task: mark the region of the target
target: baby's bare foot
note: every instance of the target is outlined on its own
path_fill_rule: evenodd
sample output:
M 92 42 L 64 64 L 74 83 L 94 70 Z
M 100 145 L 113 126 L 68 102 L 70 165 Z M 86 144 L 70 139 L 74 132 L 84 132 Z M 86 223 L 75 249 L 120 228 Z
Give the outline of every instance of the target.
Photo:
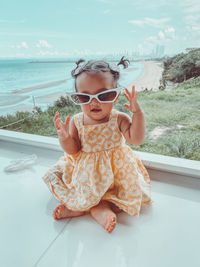
M 58 205 L 55 209 L 53 213 L 53 216 L 55 220 L 59 220 L 65 218 L 69 218 L 83 215 L 86 213 L 84 212 L 74 211 L 67 209 L 65 205 L 61 204 L 59 205 Z
M 117 219 L 116 220 L 116 215 L 111 209 L 108 203 L 104 201 L 105 202 L 100 202 L 100 204 L 94 207 L 90 210 L 90 212 L 93 218 L 101 225 L 105 228 L 108 233 L 111 233 L 114 229 L 115 228 Z

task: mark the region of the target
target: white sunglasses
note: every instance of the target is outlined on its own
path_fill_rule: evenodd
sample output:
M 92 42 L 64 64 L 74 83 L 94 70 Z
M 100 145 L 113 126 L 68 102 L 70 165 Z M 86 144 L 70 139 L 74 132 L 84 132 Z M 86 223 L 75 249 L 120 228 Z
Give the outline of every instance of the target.
M 113 103 L 117 99 L 119 95 L 125 88 L 123 87 L 117 87 L 119 88 L 110 89 L 93 95 L 84 93 L 74 92 L 70 92 L 66 93 L 76 105 L 87 104 L 89 104 L 93 98 L 94 98 L 100 102 L 101 103 Z

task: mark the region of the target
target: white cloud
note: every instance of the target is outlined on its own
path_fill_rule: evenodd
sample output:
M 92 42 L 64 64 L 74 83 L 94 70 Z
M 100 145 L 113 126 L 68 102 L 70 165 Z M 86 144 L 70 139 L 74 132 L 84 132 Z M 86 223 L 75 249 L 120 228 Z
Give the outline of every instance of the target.
M 199 39 L 200 33 L 200 5 L 199 0 L 184 0 L 182 3 L 183 9 L 184 7 L 185 19 L 186 29 L 187 33 L 191 36 L 192 34 L 194 38 L 198 36 Z
M 145 40 L 156 43 L 157 41 L 158 43 L 158 38 L 155 36 L 151 36 L 149 37 Z
M 169 27 L 165 30 L 165 34 L 168 39 L 175 39 L 175 29 L 173 27 Z
M 21 42 L 21 44 L 15 45 L 10 45 L 10 47 L 14 49 L 17 48 L 19 49 L 23 48 L 28 49 L 29 47 L 27 43 L 25 42 Z
M 134 9 L 138 9 L 142 11 L 140 12 L 144 12 L 144 9 L 147 9 L 145 10 L 156 12 L 154 11 L 159 9 L 157 8 L 162 8 L 160 9 L 164 10 L 164 8 L 169 8 L 167 7 L 171 5 L 170 1 L 171 2 L 174 0 L 167 0 L 169 1 L 163 0 L 158 0 L 160 1 L 156 0 L 152 1 L 153 0 L 149 1 L 145 0 L 135 1 L 132 0 L 130 1 L 131 3 L 134 7 Z M 174 6 L 174 3 L 173 4 Z
M 106 10 L 104 10 L 103 13 L 106 14 L 110 13 L 110 10 L 108 9 Z
M 200 12 L 200 7 L 199 0 L 183 0 L 181 3 L 182 7 L 183 6 L 185 14 L 186 13 L 192 14 L 197 13 L 199 14 Z
M 56 51 L 39 51 L 38 56 L 57 56 L 60 54 Z
M 161 30 L 158 34 L 160 40 L 164 40 L 165 39 L 165 35 Z
M 129 23 L 139 26 L 142 26 L 146 23 L 142 20 L 130 20 Z
M 38 44 L 36 44 L 36 47 L 39 48 L 49 48 L 53 46 L 51 45 L 45 40 L 39 40 Z
M 166 22 L 167 22 L 171 19 L 169 18 L 163 18 L 159 19 L 149 18 L 145 18 L 141 20 L 131 20 L 128 22 L 137 26 L 142 26 L 146 25 L 158 28 L 162 28 L 165 27 Z
M 185 17 L 186 25 L 186 30 L 189 34 L 194 33 L 192 34 L 197 34 L 199 37 L 200 33 L 200 15 L 192 16 L 194 15 L 189 15 Z
M 22 42 L 21 44 L 21 48 L 26 48 L 27 50 L 28 46 L 26 42 Z
M 89 49 L 75 49 L 71 51 L 70 50 L 70 54 L 77 57 L 84 57 L 93 55 L 93 56 L 97 55 L 95 56 L 101 56 L 106 54 L 108 52 L 104 51 L 96 51 Z
M 44 50 L 40 50 L 37 54 L 37 56 L 47 57 L 50 56 L 70 56 L 72 55 L 76 57 L 83 57 L 93 55 L 99 56 L 100 55 L 105 55 L 105 52 L 99 51 L 95 51 L 95 52 L 89 49 L 84 49 L 82 50 L 76 49 L 73 50 L 68 52 L 64 51 L 62 52 L 54 51 Z
M 157 36 L 151 36 L 146 39 L 148 41 L 150 41 L 154 43 L 158 43 L 162 41 L 168 41 L 176 39 L 175 33 L 175 29 L 173 27 L 169 27 L 165 29 L 166 30 L 159 31 Z
M 94 53 L 91 49 L 84 49 L 82 50 L 74 49 L 73 52 L 74 55 L 79 56 L 88 56 Z

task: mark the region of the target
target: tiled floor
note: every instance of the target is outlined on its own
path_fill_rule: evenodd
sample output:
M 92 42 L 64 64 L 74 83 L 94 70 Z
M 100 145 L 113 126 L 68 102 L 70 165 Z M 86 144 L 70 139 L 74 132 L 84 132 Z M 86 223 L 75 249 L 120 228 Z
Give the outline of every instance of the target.
M 112 234 L 107 234 L 105 230 L 94 221 L 89 215 L 77 218 L 54 221 L 52 217 L 52 212 L 57 203 L 48 190 L 41 177 L 56 160 L 61 153 L 38 148 L 8 143 L 0 142 L 0 244 L 0 266 L 5 267 L 47 267 L 68 267 L 88 267 L 92 266 L 99 267 L 134 267 L 177 267 L 200 266 L 199 247 L 200 233 L 199 229 L 200 223 L 200 179 L 182 179 L 178 176 L 164 177 L 162 182 L 158 178 L 152 181 L 152 196 L 154 201 L 151 207 L 143 210 L 139 217 L 132 217 L 123 213 L 118 216 L 118 224 Z M 39 157 L 36 164 L 30 168 L 12 173 L 4 173 L 4 167 L 8 165 L 11 159 L 16 159 L 34 153 Z

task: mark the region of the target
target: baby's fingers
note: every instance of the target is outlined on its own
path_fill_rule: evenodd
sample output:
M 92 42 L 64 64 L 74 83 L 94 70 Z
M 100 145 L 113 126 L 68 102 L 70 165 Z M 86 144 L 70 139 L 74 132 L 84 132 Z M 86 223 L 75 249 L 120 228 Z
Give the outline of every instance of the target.
M 56 112 L 56 113 L 54 117 L 54 121 L 60 116 L 59 112 Z
M 55 126 L 57 130 L 61 128 L 61 121 L 58 117 L 54 122 L 54 126 Z
M 55 125 L 58 118 L 59 118 L 60 114 L 57 112 L 56 113 L 53 120 L 54 121 L 54 125 L 56 128 L 56 125 Z
M 132 89 L 132 96 L 136 95 L 135 94 L 135 86 L 133 84 Z
M 126 103 L 125 102 L 124 107 L 127 108 L 129 111 L 130 109 L 130 105 Z
M 70 116 L 67 116 L 65 121 L 65 125 L 68 125 L 70 121 Z
M 125 92 L 124 94 L 125 96 L 130 103 L 130 98 Z
M 130 99 L 131 95 L 130 91 L 126 88 L 125 89 L 126 94 Z
M 132 89 L 132 98 L 138 99 L 137 98 L 138 93 L 135 89 L 135 86 L 133 84 Z

